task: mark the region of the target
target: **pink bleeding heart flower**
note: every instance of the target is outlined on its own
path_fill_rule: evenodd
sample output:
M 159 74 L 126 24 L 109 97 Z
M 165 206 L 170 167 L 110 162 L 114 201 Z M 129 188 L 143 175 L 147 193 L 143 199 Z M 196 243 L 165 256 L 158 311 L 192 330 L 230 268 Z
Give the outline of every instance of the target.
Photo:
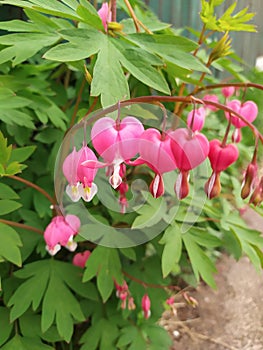
M 235 144 L 222 145 L 221 141 L 217 139 L 213 139 L 215 140 L 210 141 L 210 148 L 208 156 L 211 164 L 211 166 L 214 172 L 220 172 L 225 170 L 226 169 L 233 163 L 238 159 L 239 151 L 238 153 L 238 149 Z
M 86 251 L 75 254 L 72 261 L 73 265 L 83 268 L 85 267 L 86 263 L 89 258 L 91 254 L 92 253 L 88 250 L 86 250 Z
M 79 160 L 77 170 L 77 175 L 82 185 L 81 189 L 80 190 L 81 196 L 84 200 L 88 202 L 91 201 L 97 192 L 97 185 L 93 182 L 97 172 L 97 169 L 91 169 L 87 168 L 82 165 L 83 162 L 91 160 L 93 161 L 97 161 L 97 158 L 95 154 L 89 147 L 85 146 L 83 146 L 78 153 L 79 153 Z
M 111 22 L 112 18 L 112 13 L 109 9 L 108 3 L 106 2 L 107 3 L 103 3 L 101 7 L 98 11 L 98 14 L 102 21 L 102 23 L 106 32 L 107 32 L 108 26 L 108 22 Z
M 219 103 L 218 96 L 213 94 L 208 94 L 203 97 L 203 100 L 211 101 L 212 102 Z M 205 107 L 206 109 L 210 109 L 212 111 L 217 111 L 218 109 L 218 108 L 212 105 L 208 104 L 206 104 Z
M 164 194 L 164 185 L 162 175 L 163 173 L 171 171 L 176 168 L 176 164 L 172 153 L 170 144 L 171 140 L 168 134 L 161 134 L 158 130 L 153 128 L 149 128 L 141 135 L 139 143 L 139 149 L 140 157 L 134 161 L 132 165 L 137 165 L 145 163 L 155 172 L 155 176 L 153 180 L 150 185 L 150 190 L 153 196 L 153 197 L 157 198 Z
M 234 111 L 238 113 L 243 116 L 246 120 L 252 123 L 256 118 L 258 113 L 258 108 L 255 102 L 251 101 L 246 101 L 246 102 L 242 104 L 239 100 L 232 100 L 227 103 L 227 107 L 231 108 Z M 231 115 L 231 123 L 237 128 L 241 128 L 246 126 L 246 123 L 237 117 L 238 116 Z M 225 111 L 225 115 L 228 120 L 230 119 L 230 113 Z
M 189 129 L 183 128 L 179 128 L 169 133 L 171 140 L 171 149 L 178 168 L 182 171 L 188 171 L 195 168 L 199 165 L 205 160 L 208 155 L 209 151 L 209 142 L 205 136 L 201 133 L 197 133 L 193 134 Z
M 69 183 L 66 188 L 66 192 L 73 202 L 77 202 L 81 197 L 86 201 L 91 201 L 94 196 L 97 192 L 97 186 L 93 183 L 97 170 L 95 169 L 88 169 L 82 166 L 81 163 L 88 160 L 97 161 L 97 157 L 91 149 L 85 145 L 77 152 L 75 146 L 72 152 L 66 157 L 63 163 L 63 173 Z
M 151 307 L 151 302 L 149 297 L 148 294 L 145 294 L 142 298 L 141 304 L 143 312 L 144 318 L 147 319 L 150 317 L 151 313 L 150 309 Z
M 105 161 L 105 163 L 90 160 L 82 162 L 82 166 L 94 169 L 108 167 L 111 169 L 111 175 L 109 181 L 113 188 L 115 189 L 122 183 L 123 172 L 122 163 L 128 161 L 136 155 L 139 150 L 138 141 L 144 130 L 142 123 L 137 119 L 133 117 L 126 117 L 121 121 L 115 121 L 107 116 L 96 121 L 91 131 L 91 138 L 95 149 Z
M 222 93 L 225 98 L 229 98 L 230 97 L 234 94 L 235 90 L 235 87 L 233 86 L 229 86 L 227 87 L 223 87 L 221 90 Z
M 68 184 L 66 188 L 66 192 L 73 202 L 77 202 L 81 197 L 81 194 L 79 190 L 80 186 L 80 183 L 79 178 L 77 174 L 77 169 L 79 161 L 79 153 L 77 152 L 75 147 L 74 146 L 73 150 L 65 159 L 62 167 L 63 173 L 68 182 Z
M 54 255 L 60 250 L 62 245 L 68 249 L 68 250 L 73 251 L 77 248 L 77 243 L 73 241 L 73 237 L 77 234 L 80 228 L 81 223 L 78 217 L 74 215 L 67 215 L 65 216 L 58 216 L 54 217 L 50 223 L 46 228 L 44 232 L 44 238 L 46 242 L 46 248 L 50 255 Z
M 120 213 L 125 214 L 126 212 L 126 210 L 128 206 L 128 201 L 126 197 L 126 193 L 127 193 L 129 189 L 129 185 L 125 182 L 122 182 L 118 187 L 116 190 L 119 192 L 119 202 L 121 209 Z
M 252 194 L 250 198 L 249 203 L 255 205 L 253 206 L 257 206 L 260 205 L 263 201 L 263 176 L 262 176 L 259 181 Z
M 204 107 L 201 107 L 197 109 L 193 109 L 193 110 L 189 112 L 187 119 L 187 124 L 190 129 L 194 132 L 196 131 L 200 131 L 203 127 L 205 122 L 206 112 Z
M 239 152 L 237 147 L 233 144 L 224 145 L 217 139 L 213 139 L 215 140 L 210 141 L 210 150 L 208 155 L 213 172 L 211 176 L 205 185 L 205 191 L 209 199 L 213 198 L 219 195 L 221 191 L 220 177 L 220 173 L 226 169 L 238 159 Z
M 179 128 L 174 131 L 170 132 L 171 142 L 171 149 L 175 159 L 180 172 L 175 185 L 175 191 L 179 199 L 183 199 L 188 195 L 189 191 L 189 171 L 193 169 L 199 165 L 207 158 L 209 151 L 209 142 L 206 137 L 202 134 L 197 132 L 193 134 L 189 129 L 183 128 Z

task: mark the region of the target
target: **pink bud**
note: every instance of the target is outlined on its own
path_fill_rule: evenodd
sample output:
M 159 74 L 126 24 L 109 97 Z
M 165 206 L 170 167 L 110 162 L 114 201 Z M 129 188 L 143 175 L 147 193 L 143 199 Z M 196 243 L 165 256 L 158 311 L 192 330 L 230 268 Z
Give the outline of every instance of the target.
M 175 297 L 173 296 L 171 297 L 166 300 L 166 304 L 169 305 L 173 305 L 175 302 Z
M 212 199 L 218 196 L 219 196 L 220 192 L 221 192 L 220 173 L 213 172 L 211 176 L 206 183 L 204 188 L 205 192 L 207 195 L 208 199 Z
M 133 297 L 129 297 L 128 302 L 128 310 L 133 310 L 137 307 L 136 306 L 134 302 L 134 298 Z
M 205 120 L 206 112 L 205 113 L 205 108 L 201 107 L 202 108 L 195 109 L 189 112 L 187 119 L 187 124 L 188 126 L 193 132 L 198 131 L 199 131 L 203 128 Z
M 84 268 L 89 257 L 90 257 L 91 253 L 89 250 L 86 250 L 86 251 L 75 254 L 72 261 L 73 265 L 78 266 L 82 268 Z
M 239 100 L 232 100 L 227 103 L 227 107 L 231 108 L 234 111 L 238 113 L 243 116 L 246 120 L 252 123 L 256 118 L 258 113 L 258 108 L 255 102 L 251 101 L 246 101 L 246 102 L 242 104 Z M 237 128 L 241 128 L 246 126 L 246 123 L 244 122 L 236 116 L 232 115 L 231 119 L 231 123 Z M 225 117 L 229 120 L 230 116 L 230 113 L 226 112 L 225 113 Z
M 223 87 L 221 91 L 224 97 L 225 96 L 227 98 L 231 97 L 234 93 L 235 91 L 235 87 L 233 86 L 229 86 L 227 87 Z
M 253 206 L 257 206 L 261 204 L 263 200 L 263 176 L 262 176 L 259 183 L 258 184 L 255 189 L 250 198 L 249 203 L 255 205 Z
M 107 23 L 111 21 L 112 17 L 112 14 L 110 10 L 109 12 L 109 7 L 107 2 L 105 3 L 103 3 L 101 7 L 98 11 L 98 15 L 99 15 L 102 21 L 105 31 L 107 31 Z
M 208 94 L 203 97 L 203 100 L 205 100 L 217 103 L 219 102 L 218 97 L 217 95 L 212 94 Z M 213 111 L 217 111 L 218 109 L 218 108 L 212 105 L 208 104 L 207 105 L 206 103 L 205 108 L 209 109 Z
M 178 168 L 182 171 L 188 171 L 196 167 L 203 162 L 206 158 L 209 152 L 209 143 L 207 139 L 204 135 L 200 133 L 192 134 L 188 129 L 184 128 L 180 128 L 169 133 L 171 140 L 171 149 Z
M 144 318 L 147 319 L 150 317 L 151 313 L 150 311 L 151 303 L 149 296 L 146 293 L 142 298 L 142 303 L 141 301 L 142 309 L 144 314 Z
M 213 139 L 215 140 L 210 141 L 210 150 L 208 155 L 211 165 L 212 168 L 214 172 L 218 173 L 225 170 L 227 168 L 238 159 L 239 152 L 235 144 L 230 144 L 223 146 L 222 146 L 221 142 L 217 139 Z
M 244 178 L 242 185 L 241 195 L 242 199 L 246 199 L 250 194 L 254 186 L 257 179 L 257 176 L 258 168 L 257 164 L 252 162 L 252 163 L 249 164 L 246 170 Z

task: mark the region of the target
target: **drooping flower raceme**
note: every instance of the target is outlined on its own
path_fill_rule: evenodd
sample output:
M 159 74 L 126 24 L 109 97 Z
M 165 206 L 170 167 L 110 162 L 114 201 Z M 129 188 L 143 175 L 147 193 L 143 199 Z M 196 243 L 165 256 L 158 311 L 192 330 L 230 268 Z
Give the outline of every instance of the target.
M 136 155 L 139 150 L 138 141 L 144 130 L 142 123 L 137 119 L 129 116 L 120 121 L 116 121 L 108 117 L 102 118 L 96 121 L 91 131 L 91 139 L 95 149 L 104 160 L 105 163 L 93 160 L 88 160 L 81 163 L 84 167 L 92 169 L 107 167 L 110 169 L 110 176 L 109 181 L 113 188 L 115 189 L 121 184 L 123 175 L 123 170 L 121 167 L 122 163 L 128 161 Z
M 46 244 L 46 248 L 50 255 L 54 255 L 60 250 L 62 245 L 68 249 L 68 250 L 73 251 L 77 248 L 77 243 L 73 241 L 74 236 L 78 233 L 81 224 L 79 218 L 74 215 L 67 215 L 64 217 L 63 215 L 54 217 L 50 223 L 46 228 L 44 232 L 44 237 Z
M 157 198 L 164 194 L 164 186 L 162 177 L 163 173 L 173 171 L 176 167 L 176 163 L 173 156 L 171 149 L 170 142 L 171 141 L 170 137 L 166 134 L 161 135 L 161 134 L 158 130 L 153 128 L 149 128 L 141 135 L 139 143 L 139 152 L 140 156 L 132 165 L 137 165 L 145 163 L 155 172 L 155 176 L 153 180 L 150 185 L 150 190 L 153 196 L 153 197 Z
M 63 173 L 69 183 L 66 188 L 66 192 L 73 202 L 77 202 L 81 197 L 83 200 L 88 202 L 91 201 L 94 196 L 97 192 L 97 186 L 93 181 L 95 177 L 97 170 L 95 169 L 89 169 L 82 166 L 82 162 L 89 160 L 96 161 L 97 157 L 91 149 L 85 145 L 77 152 L 75 146 L 72 151 L 65 159 L 63 165 Z
M 211 176 L 205 185 L 205 191 L 209 199 L 213 198 L 220 194 L 221 189 L 220 178 L 220 173 L 226 169 L 238 159 L 239 152 L 235 144 L 222 145 L 221 141 L 217 139 L 213 139 L 215 140 L 210 141 L 210 150 L 208 155 L 213 172 Z
M 179 128 L 169 133 L 171 140 L 171 149 L 176 162 L 178 168 L 180 172 L 175 185 L 175 191 L 179 199 L 183 199 L 188 195 L 189 191 L 189 171 L 193 169 L 199 165 L 207 158 L 209 151 L 209 143 L 206 137 L 202 134 L 198 132 L 194 133 L 188 129 L 184 128 Z

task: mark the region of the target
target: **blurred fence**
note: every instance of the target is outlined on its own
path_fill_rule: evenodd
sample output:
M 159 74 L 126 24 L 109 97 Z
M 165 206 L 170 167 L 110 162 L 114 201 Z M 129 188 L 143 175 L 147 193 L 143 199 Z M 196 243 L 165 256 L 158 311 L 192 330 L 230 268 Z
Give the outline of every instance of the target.
M 197 30 L 200 30 L 202 25 L 199 18 L 200 6 L 201 1 L 197 0 L 144 0 L 147 5 L 164 21 L 172 24 L 176 27 L 185 27 L 189 26 Z M 251 65 L 254 65 L 256 57 L 263 55 L 263 23 L 262 19 L 263 13 L 263 0 L 238 0 L 236 11 L 237 11 L 245 7 L 249 7 L 249 11 L 257 13 L 253 21 L 258 26 L 258 33 L 248 33 L 242 32 L 236 33 L 232 33 L 234 47 L 239 56 L 241 56 L 245 61 Z M 21 9 L 8 6 L 0 6 L 0 20 L 5 20 L 17 18 L 22 18 L 22 11 Z M 236 0 L 226 0 L 224 5 L 220 6 L 220 10 L 219 15 L 231 4 Z
M 263 13 L 263 0 L 238 0 L 235 12 L 236 12 L 248 6 L 250 12 L 256 13 L 253 21 L 257 26 L 258 33 L 251 33 L 241 32 L 231 33 L 231 37 L 233 38 L 233 45 L 236 52 L 241 57 L 250 65 L 254 65 L 256 57 L 263 55 L 263 23 L 262 19 Z M 172 24 L 176 27 L 185 27 L 189 26 L 197 30 L 200 30 L 202 25 L 199 16 L 201 1 L 195 0 L 144 0 L 146 4 L 150 6 L 153 11 L 164 21 Z M 224 12 L 235 0 L 226 0 L 224 4 L 218 8 L 218 16 Z

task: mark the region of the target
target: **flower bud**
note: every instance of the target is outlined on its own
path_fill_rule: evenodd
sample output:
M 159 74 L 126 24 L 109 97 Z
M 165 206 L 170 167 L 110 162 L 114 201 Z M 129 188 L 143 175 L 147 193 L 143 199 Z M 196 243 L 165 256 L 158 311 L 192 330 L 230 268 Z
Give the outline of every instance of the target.
M 242 199 L 246 199 L 250 194 L 255 184 L 255 182 L 257 178 L 257 173 L 258 167 L 256 163 L 250 163 L 247 168 L 245 174 L 244 179 L 242 184 L 241 195 Z
M 220 175 L 220 171 L 219 173 L 213 172 L 211 176 L 206 183 L 204 188 L 205 192 L 207 195 L 208 199 L 211 199 L 218 196 L 220 194 L 221 190 Z
M 234 132 L 233 133 L 231 138 L 232 140 L 232 142 L 237 143 L 241 142 L 242 138 L 242 134 L 240 128 L 235 128 Z
M 223 95 L 223 96 L 227 98 L 232 96 L 233 95 L 235 91 L 235 87 L 233 86 L 226 86 L 228 87 L 223 87 L 221 91 Z
M 259 183 L 256 187 L 250 198 L 249 203 L 254 205 L 257 206 L 261 204 L 263 200 L 263 176 L 262 176 Z
M 146 294 L 145 294 L 142 299 L 142 308 L 145 320 L 146 319 L 148 319 L 150 317 L 151 313 L 150 309 L 151 305 L 151 302 L 149 296 Z

